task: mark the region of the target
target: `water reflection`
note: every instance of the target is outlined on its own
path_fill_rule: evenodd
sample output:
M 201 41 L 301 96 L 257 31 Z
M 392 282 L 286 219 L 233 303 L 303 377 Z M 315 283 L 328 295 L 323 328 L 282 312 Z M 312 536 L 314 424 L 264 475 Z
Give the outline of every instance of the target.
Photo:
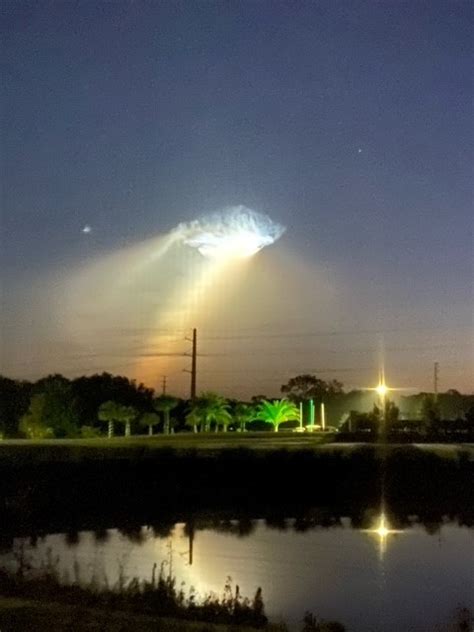
M 109 540 L 111 532 L 116 530 L 123 538 L 138 546 L 143 545 L 151 536 L 155 539 L 166 539 L 171 537 L 177 523 L 182 523 L 186 537 L 190 539 L 191 545 L 196 532 L 206 530 L 246 539 L 251 536 L 262 521 L 269 531 L 291 532 L 303 534 L 317 530 L 330 530 L 347 527 L 372 535 L 380 541 L 385 541 L 385 548 L 390 536 L 404 533 L 415 527 L 422 529 L 429 535 L 437 535 L 444 525 L 453 525 L 461 527 L 474 528 L 472 509 L 467 508 L 465 512 L 453 515 L 447 513 L 443 514 L 429 510 L 419 514 L 411 513 L 397 513 L 392 510 L 368 508 L 363 511 L 358 510 L 346 515 L 339 514 L 328 508 L 312 508 L 294 514 L 291 518 L 284 514 L 273 512 L 259 518 L 254 518 L 244 514 L 237 517 L 227 512 L 217 512 L 205 514 L 176 515 L 174 519 L 167 517 L 162 521 L 156 520 L 145 527 L 130 521 L 111 530 L 102 526 L 94 530 L 85 530 L 70 529 L 61 536 L 68 547 L 78 547 L 81 533 L 92 533 L 96 544 L 105 544 Z M 48 535 L 45 531 L 34 531 L 16 535 L 27 538 L 32 547 L 54 533 L 53 528 Z M 0 553 L 10 551 L 16 536 L 12 533 L 1 533 L 0 538 Z
M 368 509 L 363 518 L 353 521 L 351 516 L 335 516 L 325 509 L 313 509 L 290 519 L 274 514 L 262 519 L 213 515 L 193 515 L 184 523 L 125 528 L 51 535 L 32 539 L 14 538 L 10 551 L 2 557 L 4 563 L 13 561 L 13 548 L 23 547 L 22 554 L 38 567 L 48 559 L 56 563 L 63 581 L 104 582 L 111 586 L 134 577 L 150 580 L 154 569 L 165 563 L 188 588 L 194 586 L 198 594 L 220 593 L 229 574 L 245 594 L 253 595 L 258 586 L 262 586 L 268 614 L 275 619 L 282 617 L 291 623 L 299 621 L 307 608 L 325 618 L 341 620 L 351 632 L 374 630 L 393 632 L 405 629 L 432 630 L 458 605 L 473 606 L 472 550 L 474 531 L 443 520 L 437 523 L 437 537 L 433 537 L 415 515 L 411 515 L 403 527 L 391 513 L 384 515 Z
M 364 532 L 374 536 L 378 541 L 379 557 L 382 561 L 387 550 L 388 541 L 390 536 L 402 533 L 405 531 L 401 529 L 394 529 L 389 526 L 388 519 L 383 511 L 377 519 L 373 528 L 361 530 Z

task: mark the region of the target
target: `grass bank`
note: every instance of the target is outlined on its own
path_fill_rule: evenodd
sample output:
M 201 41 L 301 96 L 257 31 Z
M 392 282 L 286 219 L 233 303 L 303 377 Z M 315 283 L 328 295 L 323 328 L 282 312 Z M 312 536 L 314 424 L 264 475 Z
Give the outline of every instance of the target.
M 103 461 L 116 460 L 133 462 L 161 458 L 172 453 L 177 457 L 185 457 L 192 453 L 196 453 L 203 457 L 223 456 L 237 450 L 247 450 L 264 455 L 281 451 L 291 452 L 312 451 L 324 454 L 328 452 L 341 454 L 351 452 L 365 446 L 371 446 L 374 450 L 391 452 L 403 446 L 409 449 L 410 445 L 390 443 L 383 447 L 376 443 L 350 442 L 341 442 L 337 435 L 329 433 L 307 433 L 250 433 L 185 433 L 165 436 L 159 435 L 148 437 L 141 436 L 85 439 L 52 439 L 36 440 L 14 439 L 0 441 L 0 466 L 17 466 L 47 463 L 66 462 L 78 463 L 84 461 L 99 460 Z M 427 452 L 439 455 L 444 458 L 457 458 L 461 452 L 474 460 L 474 444 L 434 444 L 424 443 L 412 445 Z
M 252 599 L 241 595 L 238 586 L 234 587 L 228 578 L 221 595 L 209 594 L 201 599 L 197 598 L 195 591 L 191 587 L 186 593 L 183 584 L 177 588 L 175 577 L 169 572 L 165 573 L 163 563 L 159 572 L 155 563 L 149 580 L 130 579 L 121 573 L 113 585 L 95 578 L 84 584 L 77 576 L 73 582 L 65 581 L 59 569 L 58 562 L 50 557 L 36 568 L 26 556 L 17 557 L 15 570 L 0 569 L 0 596 L 15 600 L 29 600 L 33 598 L 36 602 L 48 604 L 60 604 L 83 609 L 98 609 L 112 613 L 130 613 L 136 615 L 148 615 L 152 624 L 152 617 L 171 617 L 180 621 L 205 622 L 228 625 L 246 626 L 252 628 L 267 628 L 268 620 L 265 615 L 261 589 L 259 587 Z
M 31 599 L 7 598 L 0 598 L 0 629 L 4 632 L 17 632 L 21 630 L 33 632 L 95 632 L 123 632 L 129 630 L 135 632 L 254 632 L 255 628 L 247 626 L 237 626 L 233 624 L 215 624 L 200 622 L 186 621 L 168 617 L 159 617 L 147 615 L 64 604 L 39 602 Z M 284 628 L 270 624 L 264 629 L 268 632 L 281 632 Z
M 81 460 L 106 459 L 137 460 L 159 458 L 163 450 L 173 450 L 177 456 L 184 455 L 190 451 L 197 451 L 202 455 L 214 455 L 218 452 L 242 448 L 259 452 L 271 452 L 277 450 L 310 450 L 333 445 L 334 434 L 324 433 L 303 435 L 294 433 L 252 433 L 184 433 L 166 436 L 160 435 L 149 437 L 144 436 L 84 439 L 4 440 L 0 442 L 0 466 L 4 464 L 41 463 L 51 461 L 68 461 L 77 462 Z

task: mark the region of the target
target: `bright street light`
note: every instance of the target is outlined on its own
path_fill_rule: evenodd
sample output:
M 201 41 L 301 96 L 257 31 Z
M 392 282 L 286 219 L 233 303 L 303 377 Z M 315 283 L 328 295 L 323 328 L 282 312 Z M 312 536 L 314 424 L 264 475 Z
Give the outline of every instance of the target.
M 390 390 L 386 385 L 385 383 L 379 383 L 379 385 L 374 389 L 381 398 L 385 397 L 389 390 Z

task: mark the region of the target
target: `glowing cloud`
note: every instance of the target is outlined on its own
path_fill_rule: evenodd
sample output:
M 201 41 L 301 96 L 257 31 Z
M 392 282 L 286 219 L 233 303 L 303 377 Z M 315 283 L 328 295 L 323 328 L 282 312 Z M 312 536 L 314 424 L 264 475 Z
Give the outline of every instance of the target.
M 267 216 L 256 212 L 243 206 L 236 206 L 220 213 L 216 213 L 178 226 L 177 230 L 182 236 L 183 243 L 198 250 L 204 257 L 215 259 L 247 258 L 253 255 L 266 246 L 273 244 L 284 233 L 285 228 L 279 224 L 274 222 Z

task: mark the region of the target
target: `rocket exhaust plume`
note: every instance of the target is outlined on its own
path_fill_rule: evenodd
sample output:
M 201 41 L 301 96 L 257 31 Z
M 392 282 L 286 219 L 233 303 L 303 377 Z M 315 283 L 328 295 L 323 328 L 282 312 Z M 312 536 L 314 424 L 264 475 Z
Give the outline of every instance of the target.
M 231 207 L 221 212 L 212 214 L 190 222 L 180 224 L 176 230 L 180 235 L 183 243 L 198 250 L 204 257 L 212 259 L 221 259 L 246 258 L 252 256 L 266 246 L 271 245 L 281 237 L 285 230 L 283 226 L 273 221 L 267 216 L 240 205 L 235 207 Z
M 171 362 L 178 349 L 175 343 L 176 334 L 192 326 L 205 327 L 229 302 L 223 297 L 244 289 L 249 278 L 249 262 L 254 254 L 277 241 L 286 229 L 265 215 L 242 206 L 234 206 L 175 226 L 168 233 L 151 237 L 141 242 L 96 257 L 73 267 L 42 278 L 40 299 L 33 293 L 20 298 L 23 313 L 29 313 L 28 304 L 42 305 L 33 337 L 37 340 L 34 363 L 37 373 L 50 371 L 51 357 L 61 356 L 61 363 L 56 369 L 78 372 L 108 370 L 120 371 L 148 379 L 156 374 L 157 358 L 148 355 L 158 353 L 161 363 Z M 25 332 L 29 328 L 25 321 L 19 336 L 11 343 L 12 347 L 27 348 L 31 346 Z M 263 263 L 263 270 L 268 270 L 268 260 Z M 13 363 L 11 370 L 18 370 Z

